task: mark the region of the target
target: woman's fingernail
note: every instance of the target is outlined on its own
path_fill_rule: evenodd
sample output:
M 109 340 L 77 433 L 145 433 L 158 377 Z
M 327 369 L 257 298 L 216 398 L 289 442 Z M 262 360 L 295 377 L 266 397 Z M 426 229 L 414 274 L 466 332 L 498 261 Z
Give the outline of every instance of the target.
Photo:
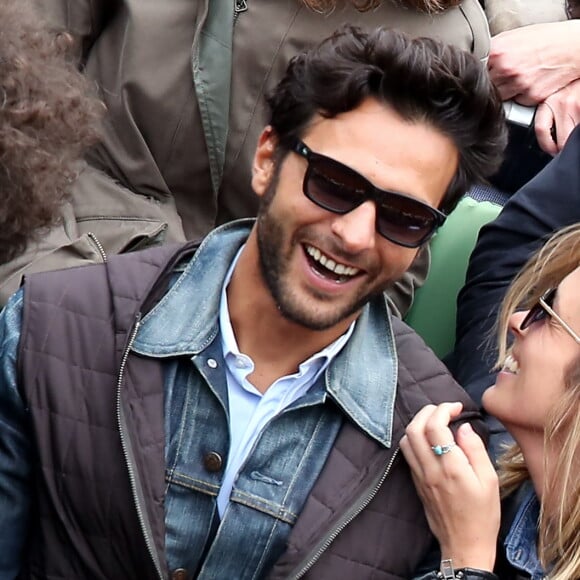
M 474 433 L 473 429 L 470 423 L 464 423 L 459 427 L 459 430 L 464 436 L 468 436 Z

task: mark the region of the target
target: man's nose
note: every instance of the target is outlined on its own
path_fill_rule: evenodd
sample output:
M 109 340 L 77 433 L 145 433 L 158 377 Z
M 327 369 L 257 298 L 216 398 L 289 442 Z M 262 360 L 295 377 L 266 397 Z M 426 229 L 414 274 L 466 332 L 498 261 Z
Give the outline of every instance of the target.
M 342 240 L 344 249 L 354 254 L 370 249 L 374 248 L 376 241 L 376 207 L 375 202 L 368 200 L 349 212 L 345 214 L 335 216 L 332 223 L 332 232 Z

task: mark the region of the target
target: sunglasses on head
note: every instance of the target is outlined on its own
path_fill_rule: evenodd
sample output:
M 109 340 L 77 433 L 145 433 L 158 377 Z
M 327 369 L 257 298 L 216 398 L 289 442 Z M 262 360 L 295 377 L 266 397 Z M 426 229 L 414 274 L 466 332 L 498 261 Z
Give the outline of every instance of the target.
M 303 192 L 308 199 L 320 207 L 337 214 L 345 214 L 353 210 L 368 200 L 374 201 L 376 205 L 376 229 L 378 233 L 393 243 L 410 248 L 417 248 L 430 239 L 435 232 L 445 222 L 446 214 L 412 197 L 399 193 L 377 188 L 367 179 L 351 168 L 333 159 L 312 151 L 301 140 L 296 140 L 292 150 L 307 160 L 308 164 L 303 183 Z
M 525 330 L 535 323 L 550 317 L 556 320 L 575 341 L 580 344 L 580 337 L 553 309 L 553 304 L 555 299 L 557 288 L 553 288 L 546 291 L 530 309 L 520 325 L 520 330 L 524 331 Z

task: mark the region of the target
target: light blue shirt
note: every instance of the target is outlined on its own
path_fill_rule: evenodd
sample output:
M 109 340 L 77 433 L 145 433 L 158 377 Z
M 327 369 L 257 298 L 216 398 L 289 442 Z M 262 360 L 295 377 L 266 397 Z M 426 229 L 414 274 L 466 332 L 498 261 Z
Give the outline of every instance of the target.
M 224 281 L 221 294 L 219 320 L 223 353 L 226 366 L 226 373 L 230 422 L 230 449 L 222 483 L 217 500 L 219 515 L 223 518 L 238 471 L 248 456 L 260 433 L 269 421 L 306 393 L 347 342 L 353 331 L 355 322 L 352 323 L 347 331 L 327 347 L 315 354 L 299 365 L 298 372 L 278 379 L 262 394 L 248 381 L 248 376 L 253 373 L 255 366 L 251 358 L 240 352 L 230 321 L 226 291 L 235 267 L 244 246 L 242 246 L 233 261 Z

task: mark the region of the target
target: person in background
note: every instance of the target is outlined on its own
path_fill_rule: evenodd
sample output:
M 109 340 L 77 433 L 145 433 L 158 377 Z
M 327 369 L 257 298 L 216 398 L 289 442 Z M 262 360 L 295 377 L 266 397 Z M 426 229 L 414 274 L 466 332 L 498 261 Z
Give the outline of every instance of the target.
M 259 137 L 252 166 L 252 186 L 261 203 L 257 219 L 237 220 L 212 231 L 199 246 L 163 247 L 113 257 L 105 264 L 30 275 L 0 316 L 0 502 L 0 529 L 12 532 L 0 535 L 0 575 L 7 578 L 249 579 L 410 577 L 434 543 L 405 463 L 396 446 L 413 414 L 425 404 L 460 399 L 466 407 L 461 419 L 481 423 L 472 403 L 425 344 L 405 324 L 391 317 L 383 290 L 406 271 L 468 187 L 497 168 L 506 140 L 502 105 L 480 61 L 466 52 L 430 39 L 412 39 L 398 31 L 346 29 L 292 60 L 284 77 L 269 95 L 270 121 Z
M 74 185 L 73 196 L 62 226 L 46 235 L 39 246 L 31 246 L 25 255 L 0 269 L 0 304 L 19 286 L 22 273 L 104 261 L 110 255 L 168 242 L 200 238 L 215 226 L 237 218 L 256 215 L 258 204 L 252 190 L 250 169 L 254 150 L 268 113 L 263 94 L 277 84 L 292 57 L 347 23 L 371 29 L 379 25 L 446 41 L 473 53 L 481 61 L 489 56 L 489 34 L 486 18 L 477 0 L 237 0 L 213 2 L 209 0 L 165 0 L 161 2 L 88 0 L 34 0 L 39 12 L 54 32 L 68 31 L 77 40 L 78 62 L 87 77 L 96 83 L 108 110 L 102 143 L 87 155 L 88 166 Z M 415 269 L 389 291 L 396 311 L 404 314 L 412 301 L 414 287 L 422 283 L 428 269 L 428 250 L 421 252 Z
M 493 367 L 497 354 L 490 339 L 499 308 L 510 283 L 532 254 L 536 252 L 550 235 L 559 230 L 580 221 L 580 129 L 575 129 L 563 150 L 533 179 L 512 196 L 496 219 L 482 228 L 470 259 L 464 287 L 460 291 L 457 302 L 456 342 L 452 353 L 444 360 L 455 378 L 467 391 L 476 402 L 480 403 L 485 390 L 495 383 L 496 372 Z M 492 434 L 490 439 L 492 455 L 498 455 L 501 442 L 505 439 L 505 431 L 495 418 L 490 417 L 489 422 Z
M 65 35 L 57 37 L 43 30 L 31 7 L 23 0 L 3 0 L 0 4 L 0 264 L 6 263 L 25 250 L 26 246 L 58 221 L 63 203 L 70 195 L 71 185 L 78 171 L 78 163 L 88 146 L 96 142 L 99 132 L 99 120 L 105 108 L 95 98 L 89 88 L 89 83 L 66 58 L 72 46 L 72 37 Z
M 461 426 L 454 434 L 448 425 L 461 410 L 461 403 L 447 403 L 422 409 L 409 425 L 401 442 L 401 449 L 413 472 L 413 478 L 423 502 L 428 521 L 441 549 L 441 566 L 420 579 L 459 578 L 462 567 L 477 570 L 487 578 L 494 569 L 499 579 L 563 580 L 580 579 L 580 369 L 580 222 L 557 233 L 526 266 L 512 284 L 503 304 L 498 327 L 499 373 L 495 384 L 483 396 L 484 407 L 505 424 L 515 441 L 502 455 L 499 462 L 499 482 L 483 443 L 468 425 Z M 500 534 L 500 489 L 507 498 L 504 504 Z

